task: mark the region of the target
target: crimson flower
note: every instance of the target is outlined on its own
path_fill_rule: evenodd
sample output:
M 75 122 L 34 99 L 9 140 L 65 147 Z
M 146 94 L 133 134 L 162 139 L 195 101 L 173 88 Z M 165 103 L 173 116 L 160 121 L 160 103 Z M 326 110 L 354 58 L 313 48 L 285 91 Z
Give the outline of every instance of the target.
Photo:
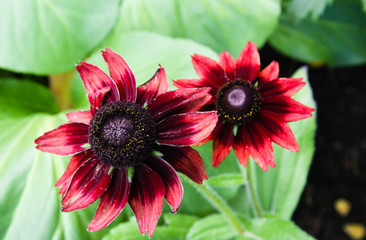
M 88 231 L 96 231 L 105 227 L 118 216 L 128 202 L 136 217 L 140 232 L 151 237 L 161 214 L 165 197 L 174 214 L 178 210 L 183 196 L 183 188 L 176 171 L 182 172 L 196 182 L 200 183 L 207 178 L 202 159 L 197 152 L 188 146 L 202 140 L 209 135 L 214 128 L 218 118 L 215 111 L 207 112 L 197 112 L 200 108 L 210 100 L 209 88 L 193 88 L 177 90 L 168 92 L 168 83 L 164 69 L 160 67 L 149 81 L 137 88 L 134 75 L 122 57 L 107 48 L 102 54 L 109 67 L 111 78 L 96 66 L 83 62 L 76 67 L 83 81 L 91 107 L 89 111 L 77 111 L 66 114 L 69 122 L 49 132 L 35 140 L 37 149 L 60 155 L 73 155 L 66 170 L 56 184 L 62 195 L 61 210 L 65 212 L 85 208 L 100 197 L 100 202 L 95 215 L 88 227 Z
M 301 78 L 278 78 L 279 72 L 278 63 L 274 61 L 260 72 L 260 57 L 255 44 L 248 42 L 236 61 L 227 51 L 219 54 L 219 62 L 198 54 L 192 55 L 192 63 L 200 79 L 182 79 L 174 81 L 174 85 L 181 89 L 196 87 L 211 87 L 210 94 L 213 98 L 202 107 L 206 110 L 217 110 L 220 117 L 215 129 L 202 143 L 213 140 L 212 165 L 217 168 L 230 152 L 232 147 L 241 165 L 246 166 L 250 155 L 264 171 L 268 171 L 268 165 L 274 168 L 275 164 L 272 145 L 272 141 L 281 146 L 293 151 L 299 151 L 299 146 L 287 122 L 295 121 L 310 117 L 314 110 L 290 98 L 305 85 Z

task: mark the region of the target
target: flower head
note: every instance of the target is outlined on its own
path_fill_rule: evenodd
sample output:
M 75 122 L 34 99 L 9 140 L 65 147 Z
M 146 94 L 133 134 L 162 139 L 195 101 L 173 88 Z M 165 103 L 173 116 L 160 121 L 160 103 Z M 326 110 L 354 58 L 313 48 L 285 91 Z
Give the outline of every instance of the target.
M 134 75 L 122 57 L 107 48 L 102 54 L 110 69 L 110 77 L 96 66 L 83 62 L 77 67 L 84 84 L 91 107 L 89 111 L 77 111 L 66 114 L 69 122 L 47 133 L 35 140 L 36 148 L 43 151 L 61 155 L 73 155 L 65 172 L 56 183 L 62 195 L 61 210 L 66 212 L 84 208 L 100 198 L 100 202 L 95 215 L 88 227 L 88 231 L 96 231 L 103 228 L 116 218 L 128 202 L 136 216 L 139 229 L 143 235 L 146 231 L 151 238 L 161 213 L 165 197 L 174 214 L 178 209 L 183 195 L 183 188 L 176 171 L 182 172 L 196 182 L 200 183 L 207 178 L 202 159 L 197 152 L 188 146 L 200 141 L 209 135 L 216 125 L 217 119 L 216 112 L 197 112 L 203 105 L 210 101 L 209 88 L 190 88 L 168 92 L 168 82 L 163 68 L 159 67 L 154 76 L 142 86 L 136 88 Z
M 281 146 L 293 151 L 299 151 L 299 146 L 287 122 L 295 121 L 310 117 L 314 110 L 290 98 L 305 85 L 301 78 L 278 78 L 279 72 L 278 63 L 274 61 L 260 72 L 260 57 L 255 44 L 248 42 L 236 61 L 227 51 L 219 54 L 219 62 L 198 54 L 193 55 L 192 59 L 193 65 L 200 79 L 181 79 L 174 81 L 174 85 L 181 89 L 196 87 L 211 87 L 210 94 L 213 98 L 202 107 L 206 110 L 217 110 L 220 117 L 214 131 L 202 143 L 213 140 L 213 148 L 212 165 L 217 168 L 229 153 L 233 149 L 240 163 L 246 166 L 250 155 L 264 171 L 268 171 L 268 166 L 275 167 L 275 164 L 272 145 L 272 141 Z

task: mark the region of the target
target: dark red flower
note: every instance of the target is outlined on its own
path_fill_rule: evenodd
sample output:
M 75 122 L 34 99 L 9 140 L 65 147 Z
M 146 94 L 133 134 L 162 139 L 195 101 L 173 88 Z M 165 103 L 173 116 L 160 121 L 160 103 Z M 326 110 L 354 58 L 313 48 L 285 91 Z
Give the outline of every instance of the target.
M 77 111 L 67 114 L 69 122 L 47 133 L 35 140 L 36 148 L 43 151 L 61 155 L 73 155 L 65 172 L 56 184 L 62 195 L 62 205 L 61 210 L 66 212 L 84 208 L 100 198 L 100 203 L 94 217 L 88 227 L 88 231 L 96 231 L 103 228 L 116 218 L 128 201 L 136 217 L 140 232 L 151 237 L 161 214 L 165 197 L 174 214 L 178 210 L 183 196 L 183 188 L 176 171 L 182 172 L 196 182 L 200 183 L 207 178 L 202 159 L 197 152 L 188 146 L 198 142 L 207 137 L 215 127 L 218 118 L 215 111 L 207 112 L 197 112 L 200 108 L 210 100 L 209 88 L 190 88 L 168 92 L 168 83 L 164 69 L 161 66 L 150 80 L 136 89 L 136 85 L 134 75 L 122 57 L 107 48 L 102 54 L 109 67 L 111 78 L 96 66 L 83 62 L 77 67 L 84 84 L 91 107 L 89 111 Z
M 202 143 L 213 140 L 213 148 L 212 165 L 217 168 L 233 148 L 240 163 L 246 167 L 250 155 L 264 171 L 268 171 L 268 165 L 275 168 L 275 163 L 273 154 L 272 141 L 281 146 L 293 151 L 299 151 L 299 146 L 287 122 L 308 118 L 314 110 L 290 98 L 305 85 L 301 78 L 278 78 L 279 70 L 278 63 L 274 61 L 260 72 L 260 57 L 255 44 L 248 42 L 236 61 L 227 51 L 219 55 L 219 62 L 198 54 L 193 55 L 192 59 L 193 65 L 200 79 L 182 79 L 174 81 L 174 85 L 181 89 L 196 87 L 209 87 L 212 100 L 206 103 L 203 109 L 208 110 L 217 110 L 220 116 L 215 130 Z

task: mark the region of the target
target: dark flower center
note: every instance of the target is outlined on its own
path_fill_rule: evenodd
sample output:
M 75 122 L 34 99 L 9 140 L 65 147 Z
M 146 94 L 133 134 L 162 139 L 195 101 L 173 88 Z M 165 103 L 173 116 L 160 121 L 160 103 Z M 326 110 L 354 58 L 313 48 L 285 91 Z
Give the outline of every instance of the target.
M 119 168 L 129 167 L 137 165 L 146 159 L 151 153 L 153 145 L 156 139 L 155 124 L 150 114 L 143 108 L 140 105 L 126 101 L 110 103 L 104 106 L 94 115 L 89 128 L 89 142 L 92 149 L 99 159 L 106 164 Z
M 237 124 L 242 124 L 246 123 L 255 118 L 255 117 L 261 108 L 261 99 L 260 95 L 254 86 L 250 83 L 246 81 L 240 80 L 236 80 L 227 83 L 220 88 L 216 96 L 216 109 L 222 118 L 227 121 Z

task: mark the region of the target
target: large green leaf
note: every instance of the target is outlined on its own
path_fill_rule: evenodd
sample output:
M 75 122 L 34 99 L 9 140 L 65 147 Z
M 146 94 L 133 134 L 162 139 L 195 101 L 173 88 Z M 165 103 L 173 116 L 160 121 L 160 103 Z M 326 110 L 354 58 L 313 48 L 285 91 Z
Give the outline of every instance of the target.
M 361 2 L 357 0 L 336 0 L 331 6 L 326 9 L 324 13 L 318 20 L 304 19 L 301 21 L 296 21 L 291 17 L 285 14 L 281 17 L 279 26 L 269 41 L 272 46 L 282 53 L 297 60 L 315 64 L 328 64 L 331 66 L 345 66 L 366 63 L 366 49 L 364 45 L 366 41 L 366 16 L 362 10 Z
M 187 236 L 187 240 L 195 240 L 218 239 L 223 240 L 227 239 L 231 239 L 238 235 L 233 226 L 229 225 L 225 218 L 221 215 L 213 214 L 215 215 L 210 215 L 195 222 L 189 231 Z
M 280 0 L 231 0 L 227 1 L 213 0 L 187 0 L 183 1 L 175 0 L 125 0 L 123 2 L 117 31 L 146 30 L 157 32 L 174 37 L 189 38 L 208 46 L 217 51 L 227 50 L 232 54 L 237 56 L 249 40 L 255 42 L 261 47 L 276 27 L 280 13 Z
M 276 161 L 276 168 L 270 168 L 266 173 L 250 158 L 247 168 L 251 173 L 249 181 L 253 185 L 255 190 L 254 194 L 258 196 L 260 204 L 264 212 L 275 214 L 285 219 L 290 219 L 297 205 L 305 184 L 315 148 L 314 143 L 314 138 L 316 127 L 316 113 L 313 117 L 300 121 L 289 123 L 290 126 L 296 138 L 300 148 L 300 152 L 293 152 L 273 144 L 275 161 Z M 311 88 L 307 80 L 307 69 L 304 67 L 295 73 L 293 77 L 304 77 L 307 84 L 302 90 L 293 97 L 307 106 L 315 108 L 315 103 L 312 96 Z M 236 204 L 244 213 L 251 213 L 250 205 L 241 205 L 241 201 L 245 202 L 246 199 L 238 198 Z M 240 169 L 245 173 L 243 168 Z
M 0 82 L 0 119 L 11 118 L 15 118 L 24 117 L 30 114 L 39 112 L 52 113 L 57 113 L 59 109 L 54 100 L 52 93 L 46 88 L 34 82 L 23 80 L 22 81 L 14 79 L 1 79 Z
M 90 207 L 85 210 L 82 210 L 71 213 L 61 213 L 60 208 L 60 198 L 58 194 L 58 189 L 54 187 L 55 182 L 62 174 L 68 162 L 68 158 L 63 158 L 53 155 L 40 152 L 34 148 L 34 139 L 57 126 L 63 121 L 58 117 L 53 117 L 45 115 L 34 115 L 26 118 L 15 120 L 6 120 L 0 121 L 0 130 L 1 134 L 0 143 L 0 180 L 1 184 L 0 193 L 0 239 L 10 240 L 15 239 L 67 239 L 71 240 L 76 239 L 99 239 L 104 232 L 90 233 L 86 231 L 87 225 L 91 220 L 96 207 Z
M 296 226 L 293 222 L 284 220 L 274 216 L 267 215 L 265 218 L 257 219 L 244 219 L 243 222 L 246 230 L 259 237 L 264 240 L 279 240 L 277 239 L 286 240 L 314 240 L 314 238 L 309 235 Z M 235 240 L 246 240 L 253 239 L 255 238 L 243 236 L 238 236 Z
M 84 58 L 92 48 L 102 40 L 111 29 L 117 18 L 118 12 L 119 0 L 112 0 L 108 1 L 98 0 L 81 1 L 67 0 L 58 1 L 54 0 L 16 0 L 6 1 L 0 1 L 0 67 L 19 72 L 23 72 L 41 74 L 53 74 L 67 71 L 74 68 L 74 64 L 79 60 Z
M 201 219 L 195 222 L 189 231 L 187 236 L 187 240 L 201 240 L 212 239 L 229 240 L 233 239 L 238 240 L 247 240 L 251 239 L 260 240 L 293 240 L 297 239 L 306 240 L 314 239 L 304 232 L 293 223 L 289 221 L 284 220 L 271 216 L 266 216 L 265 218 L 257 219 L 248 219 L 242 218 L 244 228 L 245 232 L 239 235 L 235 230 L 226 220 L 222 215 L 214 214 Z
M 286 12 L 296 19 L 302 19 L 308 16 L 309 16 L 314 19 L 315 18 L 319 17 L 324 11 L 327 6 L 333 2 L 333 0 L 283 0 L 283 4 L 285 8 Z

